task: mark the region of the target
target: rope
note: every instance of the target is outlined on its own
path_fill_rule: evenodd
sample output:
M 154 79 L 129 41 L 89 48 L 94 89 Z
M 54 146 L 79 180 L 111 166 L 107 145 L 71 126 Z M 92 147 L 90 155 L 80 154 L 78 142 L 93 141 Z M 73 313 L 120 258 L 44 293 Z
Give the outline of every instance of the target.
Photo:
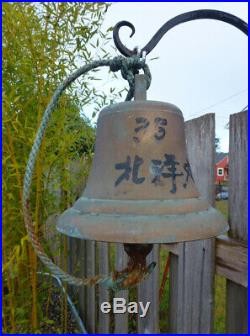
M 35 231 L 30 210 L 30 189 L 36 160 L 46 128 L 52 113 L 56 106 L 59 98 L 66 88 L 79 77 L 94 69 L 99 67 L 108 66 L 111 71 L 115 72 L 120 70 L 123 78 L 127 80 L 129 84 L 129 90 L 126 98 L 126 102 L 132 99 L 134 94 L 134 78 L 141 68 L 144 72 L 147 83 L 147 89 L 150 85 L 151 81 L 151 76 L 149 68 L 143 59 L 138 56 L 134 56 L 127 58 L 120 56 L 110 60 L 100 60 L 94 61 L 80 68 L 67 77 L 57 88 L 48 105 L 45 111 L 33 145 L 29 156 L 24 178 L 23 195 L 23 211 L 25 224 L 29 238 L 37 255 L 45 266 L 57 277 L 64 282 L 66 282 L 71 285 L 79 286 L 89 284 L 86 280 L 72 276 L 64 271 L 52 262 L 45 252 L 39 241 Z
M 106 276 L 98 275 L 88 279 L 85 279 L 83 282 L 84 285 L 88 285 L 92 286 L 97 284 L 102 285 L 113 290 L 115 292 L 126 289 L 134 287 L 140 282 L 148 277 L 153 271 L 156 265 L 156 262 L 151 262 L 147 267 L 143 267 L 143 266 L 139 264 L 131 269 L 127 268 L 119 272 L 115 272 L 112 276 Z

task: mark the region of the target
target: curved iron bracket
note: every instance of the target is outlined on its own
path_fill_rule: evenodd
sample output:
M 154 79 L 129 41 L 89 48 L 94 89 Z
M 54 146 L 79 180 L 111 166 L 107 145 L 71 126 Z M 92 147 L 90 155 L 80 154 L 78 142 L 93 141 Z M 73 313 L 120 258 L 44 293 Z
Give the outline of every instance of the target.
M 148 54 L 151 52 L 161 39 L 169 30 L 182 23 L 199 19 L 212 19 L 221 21 L 225 22 L 234 26 L 240 30 L 248 36 L 248 24 L 244 21 L 238 17 L 228 13 L 221 11 L 215 10 L 205 9 L 203 10 L 196 10 L 181 14 L 173 18 L 168 21 L 161 27 L 147 44 L 142 48 L 140 52 L 140 57 L 144 53 Z M 137 54 L 137 49 L 132 50 L 128 49 L 121 41 L 119 36 L 119 32 L 121 28 L 125 26 L 130 28 L 132 32 L 131 31 L 130 38 L 135 34 L 135 28 L 133 24 L 127 21 L 119 21 L 115 26 L 113 30 L 113 36 L 114 42 L 117 48 L 123 55 L 128 57 Z

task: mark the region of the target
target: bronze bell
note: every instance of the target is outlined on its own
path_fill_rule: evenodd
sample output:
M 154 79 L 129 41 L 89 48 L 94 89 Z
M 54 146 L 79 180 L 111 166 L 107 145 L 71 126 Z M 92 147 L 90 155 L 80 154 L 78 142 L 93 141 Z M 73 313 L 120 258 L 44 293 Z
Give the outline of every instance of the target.
M 195 184 L 187 155 L 184 130 L 184 121 L 182 113 L 176 106 L 168 103 L 145 100 L 146 96 L 144 76 L 136 75 L 135 101 L 116 104 L 107 107 L 102 110 L 98 118 L 94 160 L 84 193 L 75 203 L 73 207 L 65 211 L 58 219 L 57 228 L 60 232 L 69 236 L 84 239 L 113 242 L 145 244 L 160 243 L 169 243 L 202 239 L 213 237 L 225 232 L 228 228 L 227 222 L 222 215 L 205 200 L 201 198 Z

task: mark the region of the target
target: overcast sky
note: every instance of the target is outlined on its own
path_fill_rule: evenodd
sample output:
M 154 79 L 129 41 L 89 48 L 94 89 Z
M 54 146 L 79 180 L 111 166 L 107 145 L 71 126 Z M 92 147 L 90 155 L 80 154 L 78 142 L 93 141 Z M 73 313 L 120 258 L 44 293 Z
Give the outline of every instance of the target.
M 247 97 L 248 81 L 248 47 L 246 35 L 234 27 L 226 23 L 213 20 L 198 20 L 177 26 L 167 33 L 147 58 L 151 71 L 153 80 L 148 92 L 148 99 L 171 102 L 176 105 L 182 110 L 185 121 L 213 111 L 216 115 L 216 134 L 220 139 L 221 151 L 228 151 L 228 131 L 225 126 L 229 120 L 229 115 L 241 111 L 248 103 Z M 112 3 L 105 17 L 104 27 L 114 26 L 119 20 L 127 20 L 134 24 L 137 33 L 129 39 L 130 31 L 126 26 L 121 31 L 121 41 L 132 50 L 136 46 L 143 47 L 160 27 L 168 20 L 179 14 L 196 9 L 215 9 L 225 11 L 233 14 L 248 22 L 248 2 L 184 2 L 148 3 L 144 2 L 126 3 Z M 159 59 L 152 61 L 148 59 L 159 56 Z

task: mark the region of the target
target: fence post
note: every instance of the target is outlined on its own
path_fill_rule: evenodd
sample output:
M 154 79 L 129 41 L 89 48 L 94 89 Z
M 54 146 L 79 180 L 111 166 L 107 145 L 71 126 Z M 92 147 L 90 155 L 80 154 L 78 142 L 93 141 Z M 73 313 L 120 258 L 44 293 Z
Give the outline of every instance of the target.
M 103 302 L 109 302 L 110 297 L 108 289 L 102 286 L 99 286 L 99 299 L 98 297 L 99 304 L 98 313 L 99 317 L 98 326 L 98 333 L 104 334 L 108 334 L 110 331 L 110 316 L 111 315 L 102 313 L 100 307 Z M 98 247 L 99 269 L 99 274 L 102 275 L 109 275 L 109 244 L 105 242 L 98 242 Z
M 230 236 L 235 239 L 247 242 L 248 234 L 248 229 L 247 225 L 248 221 L 247 214 L 248 205 L 247 182 L 248 170 L 247 172 L 248 162 L 248 111 L 239 113 L 230 116 L 230 133 L 229 156 L 229 214 Z M 248 328 L 247 323 L 248 312 L 247 289 L 227 279 L 227 286 L 226 321 L 227 333 L 247 333 Z
M 119 271 L 123 269 L 127 266 L 127 262 L 128 258 L 127 255 L 124 250 L 123 244 L 119 243 L 115 244 L 116 248 L 115 257 L 115 269 Z M 126 313 L 122 314 L 116 314 L 114 319 L 115 323 L 114 334 L 127 334 L 128 332 L 128 315 L 129 314 Z M 124 298 L 127 302 L 128 300 L 128 290 L 122 290 L 117 293 L 114 297 Z
M 85 250 L 85 241 L 77 238 L 68 237 L 68 273 L 72 274 L 81 278 L 85 278 L 86 274 L 86 263 L 85 259 L 86 255 Z M 86 315 L 85 296 L 85 286 L 77 287 L 73 286 L 69 286 L 69 292 L 74 298 L 77 292 L 77 300 L 79 308 L 79 314 L 82 320 L 85 322 Z
M 79 259 L 79 271 L 78 275 L 83 278 L 85 278 L 86 274 L 86 259 L 85 261 L 86 255 L 86 242 L 85 240 L 81 240 L 79 239 L 77 243 L 78 247 L 77 255 Z M 79 307 L 80 316 L 84 322 L 85 324 L 86 310 L 86 306 L 85 302 L 86 294 L 85 290 L 86 290 L 85 286 L 81 286 L 79 289 L 78 293 L 78 297 Z
M 146 316 L 142 318 L 138 316 L 138 328 L 137 332 L 140 334 L 159 333 L 159 245 L 155 244 L 152 251 L 147 258 L 147 264 L 151 263 L 152 261 L 156 261 L 157 265 L 153 272 L 149 277 L 149 278 L 144 281 L 138 285 L 138 301 L 143 302 L 145 307 L 146 302 L 150 302 L 149 310 Z
M 211 333 L 213 325 L 214 277 L 214 247 L 215 243 L 213 238 L 205 240 L 195 241 L 178 244 L 178 257 L 171 254 L 170 269 L 170 331 L 173 333 Z M 214 157 L 215 121 L 214 114 L 208 114 L 201 117 L 185 122 L 185 129 L 187 144 L 188 157 L 190 162 L 195 182 L 200 194 L 208 200 L 212 205 L 214 202 Z
M 96 323 L 96 309 L 95 290 L 95 286 L 87 286 L 86 289 L 86 328 L 89 333 L 95 333 Z M 96 244 L 95 241 L 86 240 L 86 277 L 89 278 L 95 276 L 95 248 Z

